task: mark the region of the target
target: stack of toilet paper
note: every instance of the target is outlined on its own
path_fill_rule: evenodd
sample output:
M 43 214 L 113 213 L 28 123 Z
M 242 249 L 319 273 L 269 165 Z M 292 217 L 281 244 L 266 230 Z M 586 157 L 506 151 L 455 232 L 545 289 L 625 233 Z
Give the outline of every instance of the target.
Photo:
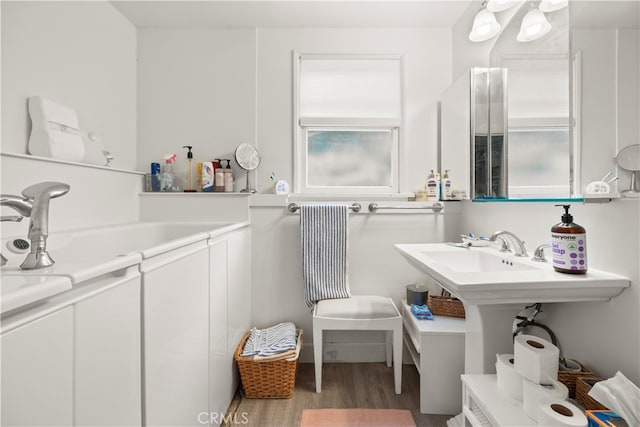
M 528 335 L 519 335 L 515 337 L 514 348 L 514 353 L 497 355 L 496 367 L 498 388 L 501 393 L 522 402 L 524 412 L 540 426 L 561 426 L 586 427 L 588 422 L 584 414 L 574 405 L 566 401 L 569 392 L 565 385 L 557 381 L 559 356 L 559 349 L 551 343 L 539 337 Z

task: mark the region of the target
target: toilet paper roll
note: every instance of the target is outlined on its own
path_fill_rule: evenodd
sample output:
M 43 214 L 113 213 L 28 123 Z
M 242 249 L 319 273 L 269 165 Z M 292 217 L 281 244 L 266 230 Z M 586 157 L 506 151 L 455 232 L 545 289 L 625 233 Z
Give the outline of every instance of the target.
M 525 378 L 537 384 L 550 384 L 552 380 L 557 380 L 559 357 L 559 349 L 551 343 L 541 338 L 530 335 L 516 335 L 514 345 L 515 369 Z
M 543 405 L 547 405 L 551 402 L 558 400 L 564 400 L 568 398 L 568 390 L 565 385 L 554 380 L 550 385 L 540 385 L 525 378 L 523 381 L 523 407 L 525 414 L 535 421 L 538 421 L 539 417 L 539 412 Z
M 542 406 L 539 411 L 538 425 L 548 427 L 559 427 L 563 426 L 576 427 L 588 427 L 588 420 L 582 411 L 578 407 L 568 402 L 559 400 L 555 400 Z
M 514 354 L 503 354 L 501 355 L 497 355 L 496 369 L 497 375 L 497 386 L 499 391 L 503 394 L 522 402 L 523 396 L 523 378 L 521 374 L 515 370 L 514 363 Z

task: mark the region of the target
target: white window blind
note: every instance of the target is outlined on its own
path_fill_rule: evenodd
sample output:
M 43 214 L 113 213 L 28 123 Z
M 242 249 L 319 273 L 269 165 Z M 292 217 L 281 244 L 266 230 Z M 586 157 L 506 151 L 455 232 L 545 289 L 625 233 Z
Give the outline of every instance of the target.
M 300 66 L 300 88 L 299 113 L 302 118 L 382 118 L 399 120 L 401 116 L 400 65 L 399 58 L 366 59 L 357 57 L 349 58 L 327 58 L 301 57 Z
M 398 191 L 398 178 L 399 138 L 402 119 L 402 61 L 399 55 L 372 56 L 356 55 L 297 55 L 296 72 L 297 96 L 295 113 L 296 133 L 296 191 L 306 193 L 351 193 L 393 193 Z

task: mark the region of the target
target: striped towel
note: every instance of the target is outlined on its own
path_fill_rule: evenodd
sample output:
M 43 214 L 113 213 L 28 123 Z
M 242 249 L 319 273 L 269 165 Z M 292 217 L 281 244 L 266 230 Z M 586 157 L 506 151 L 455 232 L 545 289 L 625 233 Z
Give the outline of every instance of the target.
M 286 322 L 264 329 L 252 328 L 250 335 L 245 344 L 241 355 L 242 357 L 253 356 L 269 356 L 286 352 L 296 349 L 296 329 L 294 324 L 290 322 Z
M 318 300 L 341 298 L 347 298 L 351 296 L 348 283 L 348 265 L 347 261 L 348 241 L 348 208 L 346 204 L 338 204 L 325 203 L 321 204 L 305 204 L 301 206 L 301 216 L 300 220 L 303 270 L 303 275 L 305 290 L 305 303 L 311 308 Z

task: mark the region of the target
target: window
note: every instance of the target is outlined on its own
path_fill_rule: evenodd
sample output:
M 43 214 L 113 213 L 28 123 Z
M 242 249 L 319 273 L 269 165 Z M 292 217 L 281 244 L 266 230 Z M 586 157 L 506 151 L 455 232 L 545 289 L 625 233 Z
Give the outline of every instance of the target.
M 398 164 L 402 116 L 401 77 L 401 56 L 321 55 L 304 55 L 294 54 L 295 98 L 294 118 L 295 126 L 295 191 L 301 193 L 351 194 L 360 193 L 389 193 L 398 192 Z

